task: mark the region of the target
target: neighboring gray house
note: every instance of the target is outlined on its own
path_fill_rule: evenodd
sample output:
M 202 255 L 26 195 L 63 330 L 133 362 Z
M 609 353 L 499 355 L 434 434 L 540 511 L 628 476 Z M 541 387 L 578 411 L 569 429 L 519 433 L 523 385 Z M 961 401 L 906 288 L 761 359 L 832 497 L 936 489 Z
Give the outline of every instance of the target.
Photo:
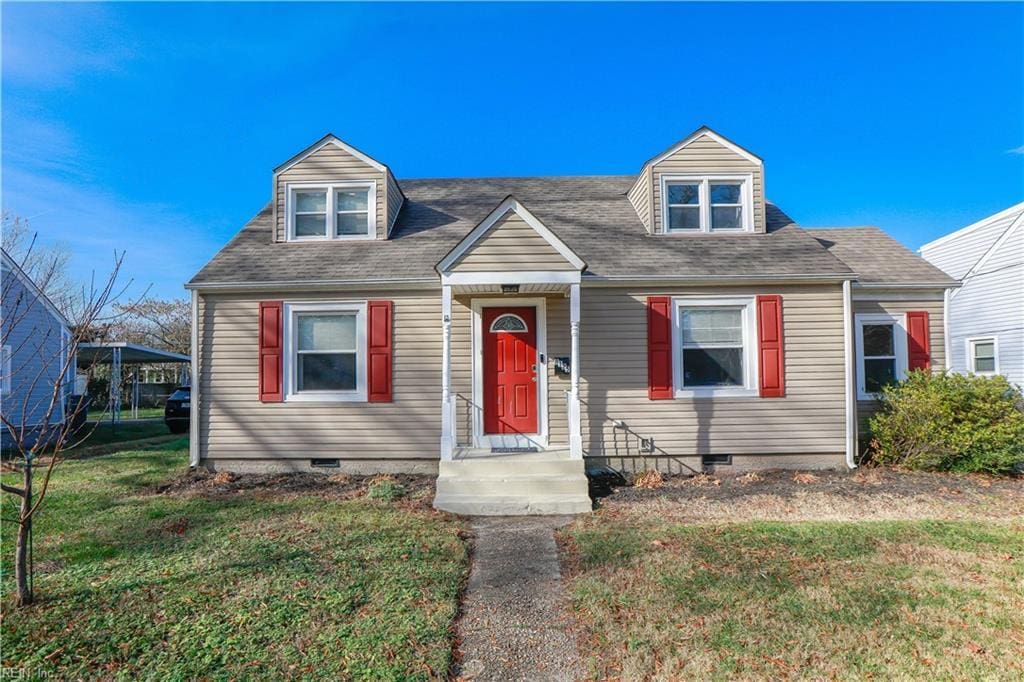
M 1013 383 L 1024 387 L 1024 202 L 922 246 L 919 251 L 923 257 L 962 283 L 961 288 L 950 291 L 948 301 L 948 338 L 951 369 L 958 372 L 981 374 L 1003 374 Z
M 66 361 L 70 344 L 70 323 L 11 257 L 3 250 L 2 255 L 2 310 L 0 316 L 0 408 L 3 417 L 2 444 L 5 449 L 13 444 L 11 429 L 24 430 L 26 444 L 46 425 L 51 429 L 64 421 L 66 394 L 73 388 L 74 364 Z M 59 381 L 61 385 L 59 398 L 54 403 L 52 390 Z M 71 381 L 61 379 L 63 371 L 71 377 Z
M 775 467 L 822 468 L 855 465 L 858 421 L 882 385 L 915 368 L 944 369 L 943 295 L 956 282 L 875 228 L 804 230 L 766 198 L 764 161 L 705 126 L 660 152 L 631 175 L 517 178 L 396 179 L 389 167 L 330 134 L 274 169 L 271 199 L 188 284 L 193 297 L 192 465 L 235 470 L 307 470 L 324 465 L 353 473 L 438 472 L 436 507 L 476 513 L 558 513 L 590 510 L 584 465 L 687 472 Z

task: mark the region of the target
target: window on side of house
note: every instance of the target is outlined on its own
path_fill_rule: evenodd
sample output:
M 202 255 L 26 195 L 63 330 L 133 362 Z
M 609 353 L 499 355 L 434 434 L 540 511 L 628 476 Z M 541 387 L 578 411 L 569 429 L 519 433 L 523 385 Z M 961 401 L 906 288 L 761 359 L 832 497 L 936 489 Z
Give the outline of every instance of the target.
M 674 312 L 674 369 L 677 397 L 756 395 L 756 375 L 754 307 L 752 299 L 689 299 L 681 298 L 676 300 Z
M 0 374 L 0 394 L 5 396 L 11 394 L 12 378 L 12 362 L 11 347 L 8 345 L 3 345 L 0 349 Z
M 365 303 L 286 304 L 286 367 L 285 375 L 287 383 L 286 401 L 366 401 L 366 308 Z
M 972 373 L 980 375 L 993 375 L 998 373 L 998 360 L 996 339 L 992 337 L 967 339 L 969 367 Z
M 863 399 L 871 399 L 877 397 L 883 387 L 904 378 L 907 371 L 907 336 L 902 316 L 874 315 L 858 315 L 856 329 L 857 373 L 858 377 L 858 398 Z
M 748 176 L 727 177 L 723 176 L 664 176 L 664 228 L 666 233 L 687 232 L 708 232 L 753 231 L 751 187 L 752 178 Z
M 288 239 L 293 241 L 339 239 L 373 239 L 376 235 L 374 208 L 376 204 L 376 182 L 338 183 L 319 186 L 305 185 L 289 185 L 287 214 L 288 226 Z

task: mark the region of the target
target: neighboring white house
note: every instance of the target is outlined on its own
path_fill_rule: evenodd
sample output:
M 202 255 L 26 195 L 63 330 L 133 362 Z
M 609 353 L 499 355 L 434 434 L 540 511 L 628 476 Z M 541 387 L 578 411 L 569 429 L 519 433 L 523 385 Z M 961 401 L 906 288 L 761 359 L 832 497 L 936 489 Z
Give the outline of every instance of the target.
M 1003 374 L 1013 383 L 1024 387 L 1024 203 L 1020 203 L 923 246 L 919 252 L 924 258 L 954 278 L 962 281 L 962 287 L 949 293 L 948 310 L 950 368 L 954 371 L 981 374 Z

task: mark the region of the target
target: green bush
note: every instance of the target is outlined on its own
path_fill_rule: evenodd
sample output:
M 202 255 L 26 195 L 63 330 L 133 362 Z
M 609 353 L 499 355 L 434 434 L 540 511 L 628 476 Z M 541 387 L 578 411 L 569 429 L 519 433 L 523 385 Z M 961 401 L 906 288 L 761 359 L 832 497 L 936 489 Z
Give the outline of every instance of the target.
M 934 374 L 924 371 L 913 371 L 904 381 L 885 387 L 882 394 L 880 410 L 870 418 L 869 426 L 872 437 L 871 452 L 873 459 L 879 463 L 904 466 L 913 469 L 967 472 L 1007 473 L 1018 463 L 1024 462 L 1024 402 L 1020 391 L 1001 376 L 988 377 L 953 374 Z

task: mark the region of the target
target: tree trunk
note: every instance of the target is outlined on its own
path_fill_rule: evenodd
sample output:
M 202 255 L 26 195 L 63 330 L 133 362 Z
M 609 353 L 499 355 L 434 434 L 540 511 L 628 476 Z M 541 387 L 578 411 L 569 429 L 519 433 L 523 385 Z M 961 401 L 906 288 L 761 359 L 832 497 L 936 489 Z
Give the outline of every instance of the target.
M 32 504 L 32 464 L 30 459 L 25 465 L 23 477 L 23 485 L 24 494 L 21 501 L 18 528 L 15 551 L 15 578 L 17 590 L 16 606 L 26 606 L 32 603 L 33 597 L 30 585 L 28 558 L 32 519 L 29 514 Z

